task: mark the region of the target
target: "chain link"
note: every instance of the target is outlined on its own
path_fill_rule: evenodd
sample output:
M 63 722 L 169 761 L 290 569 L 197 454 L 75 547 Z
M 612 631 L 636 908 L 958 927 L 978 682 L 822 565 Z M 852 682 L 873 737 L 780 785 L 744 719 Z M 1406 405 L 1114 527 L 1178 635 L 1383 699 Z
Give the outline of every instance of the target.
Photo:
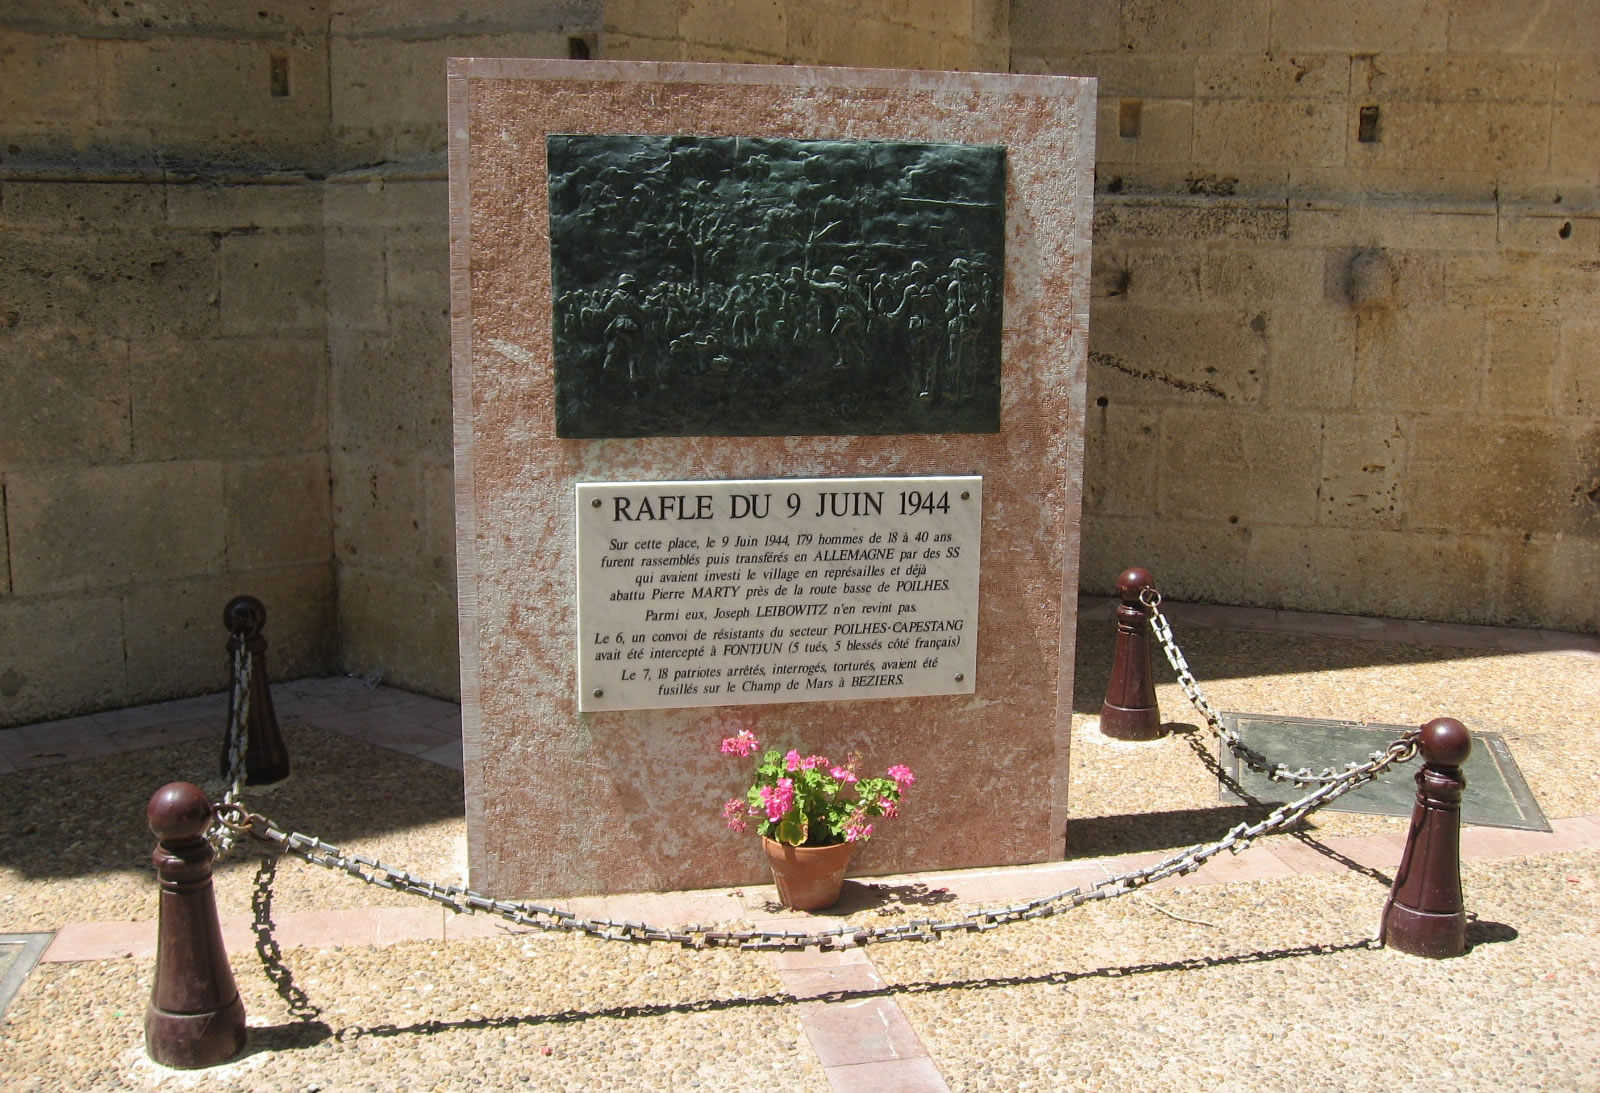
M 1342 778 L 1344 773 L 1358 766 L 1355 762 L 1348 763 L 1342 771 L 1329 767 L 1316 774 L 1308 767 L 1293 768 L 1282 762 L 1274 763 L 1244 743 L 1237 730 L 1229 726 L 1206 697 L 1176 642 L 1170 624 L 1159 608 L 1161 596 L 1154 588 L 1147 588 L 1140 592 L 1140 600 L 1151 612 L 1150 625 L 1160 643 L 1168 661 L 1176 673 L 1180 688 L 1211 729 L 1237 758 L 1251 769 L 1275 782 L 1286 782 L 1300 786 L 1330 785 Z M 1368 758 L 1375 759 L 1386 753 L 1374 751 Z
M 229 723 L 227 727 L 228 753 L 228 770 L 223 795 L 216 807 L 232 814 L 242 813 L 241 787 L 246 774 L 245 758 L 248 740 L 250 699 L 254 672 L 254 659 L 241 642 L 233 652 L 233 673 Z M 206 833 L 219 861 L 234 848 L 240 833 L 237 827 L 221 822 L 220 818 Z
M 735 948 L 746 950 L 843 949 L 874 943 L 934 940 L 955 931 L 984 932 L 1009 923 L 1051 917 L 1092 902 L 1128 894 L 1168 877 L 1193 874 L 1218 853 L 1240 853 L 1255 840 L 1284 830 L 1395 765 L 1408 762 L 1417 755 L 1420 731 L 1409 732 L 1360 763 L 1352 761 L 1340 772 L 1328 767 L 1321 775 L 1269 762 L 1240 741 L 1204 696 L 1159 609 L 1160 593 L 1146 588 L 1140 599 L 1152 611 L 1151 624 L 1185 693 L 1215 733 L 1248 765 L 1275 780 L 1315 786 L 1305 797 L 1277 808 L 1257 823 L 1240 823 L 1215 842 L 1194 845 L 1155 863 L 1095 882 L 1014 904 L 975 910 L 947 920 L 919 919 L 876 928 L 845 924 L 822 930 L 730 930 L 702 924 L 662 927 L 641 922 L 587 917 L 530 901 L 501 901 L 460 885 L 441 884 L 298 832 L 287 832 L 271 819 L 247 810 L 240 798 L 253 666 L 248 653 L 236 652 L 229 788 L 214 810 L 216 821 L 209 835 L 221 856 L 245 834 L 277 850 L 381 888 L 416 895 L 464 914 L 489 913 L 519 926 L 552 932 L 580 933 L 606 941 L 677 944 L 690 949 Z
M 640 922 L 584 917 L 573 912 L 527 901 L 500 901 L 459 885 L 443 885 L 297 832 L 289 833 L 269 819 L 236 805 L 218 804 L 218 822 L 238 835 L 246 833 L 280 851 L 384 889 L 419 895 L 461 913 L 489 913 L 517 925 L 546 931 L 581 933 L 603 940 L 639 943 L 667 942 L 695 949 L 726 947 L 748 950 L 843 949 L 874 943 L 916 940 L 931 941 L 953 931 L 984 932 L 1008 923 L 1054 916 L 1087 903 L 1125 895 L 1166 877 L 1191 874 L 1221 852 L 1240 853 L 1258 838 L 1290 828 L 1306 816 L 1417 753 L 1417 733 L 1401 737 L 1363 764 L 1355 764 L 1298 801 L 1280 806 L 1259 822 L 1239 824 L 1213 843 L 1198 844 L 1158 862 L 1104 880 L 1011 905 L 974 910 L 954 919 L 923 919 L 874 928 L 845 924 L 824 930 L 726 930 L 707 925 L 661 927 Z

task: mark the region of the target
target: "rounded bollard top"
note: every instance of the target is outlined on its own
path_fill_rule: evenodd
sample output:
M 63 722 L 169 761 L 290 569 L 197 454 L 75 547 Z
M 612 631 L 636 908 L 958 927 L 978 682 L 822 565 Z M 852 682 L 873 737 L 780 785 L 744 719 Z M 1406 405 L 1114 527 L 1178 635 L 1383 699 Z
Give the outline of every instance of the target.
M 260 600 L 252 596 L 242 595 L 231 599 L 224 608 L 223 620 L 225 628 L 232 634 L 250 637 L 260 632 L 266 623 L 266 609 Z
M 1122 572 L 1117 581 L 1118 592 L 1123 600 L 1130 603 L 1138 602 L 1140 593 L 1145 589 L 1154 587 L 1154 580 L 1149 571 L 1139 567 L 1133 567 Z
M 212 818 L 211 804 L 203 791 L 196 785 L 185 782 L 175 782 L 162 787 L 151 799 L 147 809 L 147 818 L 151 831 L 163 842 L 178 842 L 202 837 L 210 826 Z
M 1459 766 L 1466 761 L 1471 751 L 1471 737 L 1466 727 L 1456 719 L 1441 716 L 1421 726 L 1420 750 L 1426 763 L 1442 766 Z

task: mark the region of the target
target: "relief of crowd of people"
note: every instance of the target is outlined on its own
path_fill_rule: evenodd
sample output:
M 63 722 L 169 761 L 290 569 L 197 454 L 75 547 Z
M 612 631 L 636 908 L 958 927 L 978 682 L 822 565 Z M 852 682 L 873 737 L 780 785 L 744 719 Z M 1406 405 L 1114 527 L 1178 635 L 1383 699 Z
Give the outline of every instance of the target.
M 973 399 L 997 407 L 1003 276 L 1001 159 L 997 151 L 947 146 L 713 138 L 605 137 L 551 137 L 550 172 L 555 337 L 560 413 L 627 415 L 629 403 L 655 419 L 663 399 L 779 407 L 799 427 L 851 427 L 849 404 L 930 408 L 943 416 Z
M 592 346 L 590 366 L 636 390 L 719 372 L 808 362 L 868 378 L 894 362 L 908 362 L 917 398 L 933 400 L 970 396 L 978 379 L 981 338 L 995 333 L 1000 311 L 998 273 L 983 256 L 953 258 L 939 269 L 917 259 L 901 271 L 855 271 L 840 263 L 825 271 L 792 266 L 785 272 L 748 273 L 727 282 L 660 281 L 647 285 L 625 271 L 606 287 L 569 290 L 559 306 L 578 329 L 565 332 L 576 343 Z

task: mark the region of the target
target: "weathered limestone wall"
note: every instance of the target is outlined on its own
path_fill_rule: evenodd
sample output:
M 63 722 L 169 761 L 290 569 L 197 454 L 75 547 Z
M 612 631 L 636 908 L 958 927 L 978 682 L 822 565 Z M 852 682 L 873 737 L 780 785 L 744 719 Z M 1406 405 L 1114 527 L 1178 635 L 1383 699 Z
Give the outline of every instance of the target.
M 464 52 L 567 55 L 572 37 L 596 39 L 593 3 L 475 4 L 467 14 L 422 3 L 170 3 L 111 0 L 14 0 L 0 16 L 0 544 L 0 726 L 220 688 L 226 681 L 221 606 L 246 591 L 267 602 L 274 676 L 381 669 L 391 681 L 444 695 L 455 691 L 445 225 L 444 58 Z
M 636 0 L 606 0 L 601 48 L 606 59 L 821 65 L 1007 72 L 1010 48 L 1008 0 Z
M 203 690 L 223 683 L 221 603 L 240 590 L 268 600 L 275 673 L 381 670 L 397 684 L 452 696 L 456 680 L 445 308 L 444 58 L 454 55 L 569 56 L 578 43 L 598 57 L 990 69 L 1099 76 L 1101 109 L 1083 579 L 1099 592 L 1132 560 L 1150 564 L 1170 594 L 1229 602 L 1593 630 L 1600 628 L 1600 319 L 1600 8 L 1581 0 L 1529 5 L 1483 0 L 1163 0 L 537 0 L 495 0 L 445 8 L 419 0 L 234 4 L 208 0 L 11 0 L 0 14 L 0 725 Z
M 423 0 L 342 6 L 330 22 L 331 140 L 343 167 L 325 186 L 324 256 L 327 282 L 333 547 L 338 572 L 339 669 L 358 674 L 381 672 L 387 683 L 454 698 L 459 688 L 454 553 L 447 229 L 445 61 L 452 56 L 566 57 L 575 49 L 596 50 L 600 5 L 583 0 L 505 0 L 446 8 Z
M 1600 215 L 1600 7 L 1574 0 L 1549 4 L 1286 0 L 1017 2 L 1011 20 L 1014 70 L 1097 75 L 1101 80 L 1083 585 L 1106 592 L 1125 564 L 1145 562 L 1172 596 L 1290 608 L 1594 630 L 1600 623 Z
M 220 688 L 227 679 L 221 607 L 245 590 L 269 603 L 273 669 L 284 675 L 327 670 L 334 650 L 333 571 L 329 546 L 326 325 L 323 296 L 320 192 L 293 174 L 260 186 L 233 184 L 279 166 L 299 167 L 320 144 L 326 123 L 323 48 L 309 49 L 301 11 L 264 18 L 237 5 L 190 6 L 182 15 L 154 13 L 158 4 L 10 3 L 0 33 L 0 450 L 5 563 L 0 572 L 0 725 Z M 274 57 L 287 58 L 291 95 L 273 95 Z

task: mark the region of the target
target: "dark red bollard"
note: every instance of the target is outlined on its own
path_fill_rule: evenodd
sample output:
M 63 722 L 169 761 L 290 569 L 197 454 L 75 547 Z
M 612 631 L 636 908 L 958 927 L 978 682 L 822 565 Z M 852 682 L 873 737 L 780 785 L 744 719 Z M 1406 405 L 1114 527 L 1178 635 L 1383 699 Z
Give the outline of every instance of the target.
M 267 642 L 262 632 L 266 619 L 266 609 L 260 600 L 250 596 L 239 596 L 228 602 L 224 611 L 224 624 L 232 635 L 226 645 L 231 665 L 238 650 L 243 648 L 251 661 L 252 674 L 248 703 L 247 741 L 244 760 L 246 784 L 259 786 L 273 784 L 286 778 L 290 771 L 289 757 L 277 720 L 269 686 L 266 659 Z M 221 776 L 226 779 L 230 774 L 229 766 L 231 739 L 224 739 L 221 760 Z M 228 725 L 234 725 L 236 694 L 230 689 Z
M 1408 839 L 1383 916 L 1380 939 L 1383 945 L 1416 955 L 1437 958 L 1456 956 L 1466 952 L 1466 920 L 1460 875 L 1459 833 L 1461 797 L 1466 784 L 1460 768 L 1471 752 L 1471 739 L 1466 727 L 1452 718 L 1438 718 L 1421 727 L 1420 751 L 1425 763 L 1415 777 L 1418 789 Z
M 246 1037 L 244 1010 L 223 944 L 212 884 L 212 865 L 215 855 L 204 835 L 212 820 L 211 806 L 202 790 L 190 783 L 176 782 L 163 787 L 152 798 L 146 811 L 149 824 L 159 841 L 152 855 L 161 889 L 155 978 L 145 1020 L 146 1050 L 152 1059 L 167 1066 L 186 1069 L 212 1066 L 227 1061 L 243 1049 Z
M 1116 739 L 1142 741 L 1157 739 L 1161 734 L 1161 720 L 1154 689 L 1149 610 L 1140 600 L 1140 594 L 1154 585 L 1152 575 L 1140 568 L 1130 568 L 1119 575 L 1118 586 L 1121 602 L 1116 611 L 1117 629 L 1111 674 L 1099 724 L 1103 734 Z

